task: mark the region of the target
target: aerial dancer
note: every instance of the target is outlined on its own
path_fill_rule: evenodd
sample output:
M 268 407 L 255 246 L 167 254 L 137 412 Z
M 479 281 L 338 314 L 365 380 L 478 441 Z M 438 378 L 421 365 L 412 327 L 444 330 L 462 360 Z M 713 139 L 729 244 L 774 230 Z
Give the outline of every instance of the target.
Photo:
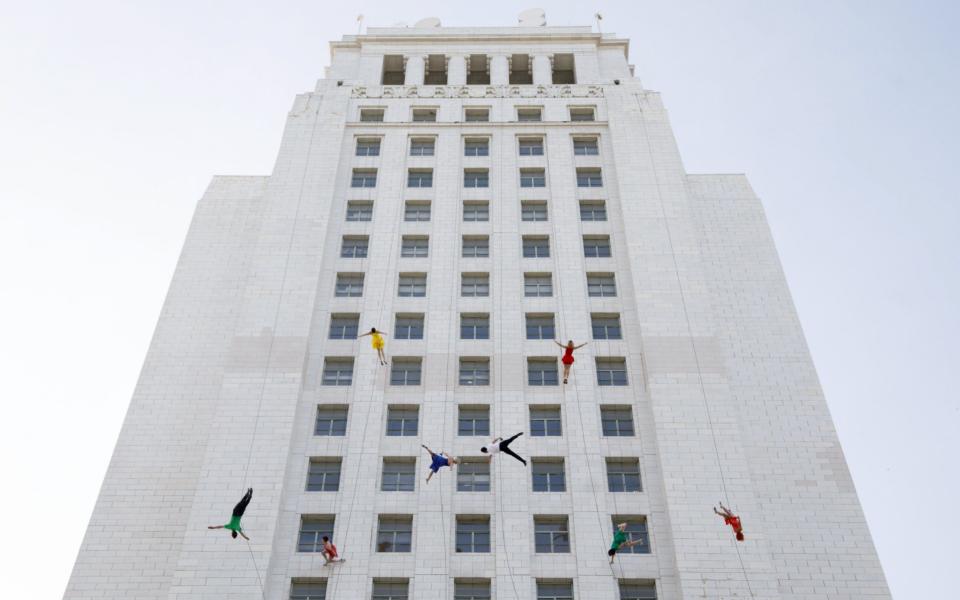
M 574 362 L 573 352 L 578 349 L 588 344 L 586 343 L 575 346 L 573 340 L 569 340 L 565 346 L 558 341 L 554 340 L 555 344 L 564 349 L 564 353 L 561 360 L 563 367 L 563 383 L 567 384 L 571 367 Z
M 208 526 L 208 529 L 230 529 L 232 538 L 236 538 L 239 533 L 244 539 L 249 541 L 249 537 L 244 533 L 241 527 L 240 522 L 246 508 L 252 497 L 252 488 L 249 488 L 246 493 L 236 505 L 233 510 L 231 519 L 229 523 L 225 525 Z
M 740 518 L 733 513 L 720 502 L 720 510 L 719 512 L 715 506 L 713 510 L 716 514 L 724 518 L 724 523 L 731 526 L 736 537 L 737 541 L 744 541 L 744 536 Z
M 513 441 L 524 433 L 520 432 L 508 439 L 504 440 L 503 438 L 499 437 L 491 441 L 491 443 L 480 448 L 482 453 L 489 454 L 488 462 L 492 461 L 494 455 L 502 451 L 503 452 L 515 458 L 526 466 L 526 461 L 521 457 L 508 448 Z
M 620 548 L 628 548 L 643 542 L 642 537 L 631 541 L 626 531 L 627 523 L 623 522 L 616 526 L 611 547 L 608 551 L 608 555 L 610 558 L 610 564 L 614 563 L 614 557 Z
M 441 449 L 441 453 L 435 453 L 425 445 L 421 446 L 430 454 L 431 458 L 430 472 L 426 479 L 427 484 L 434 474 L 438 472 L 440 468 L 445 467 L 453 468 L 453 465 L 458 464 L 458 460 L 456 458 L 448 456 Z
M 322 553 L 325 561 L 324 566 L 328 565 L 332 562 L 344 562 L 343 558 L 339 557 L 336 546 L 331 542 L 328 536 L 322 536 L 323 546 Z
M 357 337 L 361 338 L 367 336 L 371 336 L 372 347 L 377 351 L 381 366 L 388 364 L 384 351 L 384 344 L 383 333 L 374 327 L 372 327 L 370 331 Z

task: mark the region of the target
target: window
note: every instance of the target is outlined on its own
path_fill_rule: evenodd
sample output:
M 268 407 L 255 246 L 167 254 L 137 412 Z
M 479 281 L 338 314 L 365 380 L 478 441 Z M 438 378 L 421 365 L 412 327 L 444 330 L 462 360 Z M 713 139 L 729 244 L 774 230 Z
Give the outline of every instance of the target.
M 310 492 L 325 491 L 339 491 L 342 458 L 320 458 L 312 457 L 309 462 L 308 472 L 306 486 L 306 491 Z
M 409 457 L 403 457 L 399 458 L 384 458 L 383 462 L 381 484 L 381 491 L 386 491 L 403 492 L 415 490 L 415 458 Z
M 454 582 L 454 600 L 491 600 L 491 589 L 490 580 L 468 579 L 463 579 L 457 578 Z
M 464 112 L 466 122 L 489 122 L 489 108 L 466 108 Z
M 345 236 L 342 238 L 341 257 L 346 258 L 366 258 L 368 251 L 368 236 Z
M 574 154 L 578 156 L 593 156 L 599 154 L 598 139 L 596 138 L 574 138 Z
M 410 169 L 408 172 L 408 177 L 407 186 L 410 188 L 431 188 L 433 180 L 433 172 L 429 169 Z
M 570 549 L 569 537 L 568 520 L 567 516 L 534 516 L 535 542 L 535 552 L 540 553 L 569 553 Z
M 352 377 L 354 362 L 353 358 L 348 357 L 346 358 L 325 358 L 321 384 L 324 386 L 350 386 L 352 383 Z
M 472 257 L 476 258 L 489 257 L 489 236 L 464 236 L 462 240 L 462 256 L 466 258 Z
M 606 463 L 608 486 L 608 492 L 642 492 L 639 462 L 639 458 L 607 458 Z
M 421 202 L 409 201 L 405 203 L 404 221 L 409 222 L 428 222 L 431 218 L 431 204 L 428 202 Z
M 399 277 L 398 292 L 398 297 L 424 297 L 426 294 L 426 274 L 401 273 Z
M 333 534 L 335 519 L 334 515 L 302 515 L 300 525 L 297 552 L 322 552 L 323 544 L 322 537 L 325 536 L 333 540 Z
M 589 222 L 598 221 L 607 221 L 607 214 L 605 202 L 601 200 L 597 201 L 580 201 L 580 215 L 581 221 Z
M 350 222 L 367 221 L 371 221 L 372 219 L 373 206 L 372 202 L 354 201 L 349 201 L 347 205 L 346 221 Z
M 485 222 L 489 221 L 489 206 L 488 202 L 464 202 L 463 207 L 463 220 L 466 222 Z
M 572 582 L 568 580 L 559 581 L 547 580 L 537 580 L 537 600 L 574 600 Z
M 343 405 L 318 405 L 315 423 L 314 435 L 321 436 L 344 436 L 346 431 L 348 407 Z
M 517 108 L 517 117 L 519 122 L 538 122 L 542 121 L 542 109 L 538 107 L 531 107 L 527 108 Z
M 390 385 L 397 386 L 419 386 L 421 383 L 422 367 L 422 359 L 418 358 L 395 358 L 391 365 L 391 372 Z
M 480 156 L 489 156 L 489 139 L 466 139 L 464 142 L 464 155 L 468 157 L 473 156 L 479 157 Z
M 416 138 L 411 139 L 410 148 L 410 156 L 434 156 L 435 143 L 434 139 L 428 138 Z
M 613 274 L 598 273 L 587 273 L 588 293 L 588 297 L 614 297 L 617 295 L 615 277 Z
M 554 54 L 552 62 L 552 83 L 556 85 L 565 84 L 572 84 L 576 83 L 575 70 L 575 61 L 573 53 L 566 53 L 564 54 Z
M 524 273 L 524 293 L 525 297 L 552 297 L 552 274 Z
M 356 339 L 358 332 L 359 314 L 331 314 L 329 333 L 329 339 L 348 340 Z
M 603 183 L 602 182 L 601 170 L 598 168 L 579 168 L 576 170 L 577 180 L 577 186 L 583 188 L 602 187 Z
M 555 320 L 553 314 L 528 314 L 525 316 L 526 326 L 526 339 L 537 340 L 555 340 Z
M 372 188 L 376 186 L 377 174 L 377 169 L 353 169 L 351 183 L 351 188 Z
M 593 339 L 600 340 L 605 340 L 622 339 L 622 333 L 621 329 L 620 318 L 618 314 L 603 314 L 591 313 L 592 331 Z
M 544 169 L 520 169 L 520 184 L 521 188 L 538 188 L 545 187 L 545 173 Z
M 488 358 L 473 358 L 469 359 L 463 358 L 460 360 L 458 384 L 466 386 L 486 386 L 490 384 L 490 363 Z
M 315 580 L 301 579 L 303 580 L 293 580 L 291 584 L 289 600 L 326 600 L 326 581 L 321 579 Z
M 423 339 L 424 335 L 424 315 L 420 314 L 397 314 L 395 322 L 394 338 L 400 340 L 404 339 L 409 340 Z
M 472 274 L 464 273 L 461 277 L 461 297 L 489 297 L 489 275 L 485 273 Z
M 595 120 L 595 111 L 593 107 L 570 107 L 570 120 L 573 122 L 589 122 Z
M 624 580 L 619 580 L 619 588 L 620 600 L 657 600 L 655 583 L 651 581 L 633 580 Z
M 545 236 L 523 236 L 522 245 L 522 255 L 526 258 L 546 258 L 550 256 L 549 247 L 549 238 Z
M 489 332 L 490 328 L 489 315 L 485 314 L 462 314 L 460 321 L 460 339 L 489 339 Z
M 362 296 L 364 280 L 364 274 L 354 274 L 338 273 L 335 285 L 335 297 L 358 297 Z
M 412 111 L 412 118 L 413 122 L 436 122 L 437 118 L 437 110 L 432 108 L 414 108 Z
M 611 249 L 609 236 L 583 236 L 584 257 L 611 257 Z
M 532 84 L 532 70 L 531 72 L 532 62 L 529 54 L 513 54 L 509 59 L 510 67 L 509 80 L 509 84 L 514 85 Z
M 519 156 L 540 156 L 544 155 L 544 143 L 543 138 L 519 138 Z
M 554 386 L 558 385 L 558 372 L 557 363 L 555 358 L 527 358 L 528 384 L 532 386 Z
M 601 416 L 602 432 L 605 437 L 630 437 L 634 436 L 634 429 L 632 417 L 632 409 L 628 406 L 623 407 L 619 406 L 601 406 Z
M 422 258 L 428 256 L 428 238 L 425 236 L 402 236 L 401 257 L 408 258 Z
M 642 516 L 632 516 L 612 515 L 612 524 L 614 528 L 620 523 L 628 523 L 625 532 L 628 537 L 628 541 L 634 541 L 638 540 L 641 542 L 631 547 L 621 546 L 616 553 L 620 554 L 650 554 L 650 549 L 646 518 Z
M 386 436 L 396 437 L 416 436 L 418 431 L 418 417 L 419 409 L 415 406 L 406 406 L 394 405 L 388 407 Z
M 490 492 L 490 463 L 484 458 L 467 458 L 461 460 L 456 469 L 457 487 L 458 492 Z
M 405 81 L 405 60 L 403 55 L 385 55 L 383 61 L 383 66 L 382 85 L 403 85 Z
M 485 188 L 489 187 L 489 172 L 485 169 L 468 169 L 464 171 L 464 187 L 469 188 Z
M 357 140 L 355 152 L 355 156 L 379 156 L 380 152 L 380 139 L 366 139 L 362 138 Z
M 433 54 L 428 56 L 425 65 L 425 72 L 424 83 L 427 85 L 447 85 L 447 57 L 444 55 Z
M 487 55 L 479 54 L 471 54 L 467 63 L 468 72 L 467 77 L 467 85 L 490 85 L 489 60 Z
M 458 436 L 490 436 L 490 414 L 488 406 L 466 406 L 462 405 L 458 407 Z
M 628 385 L 625 359 L 617 357 L 596 357 L 596 364 L 598 385 L 603 386 L 624 386 Z
M 523 221 L 531 222 L 544 221 L 548 221 L 547 207 L 547 203 L 542 201 L 525 201 L 521 203 L 521 217 Z
M 566 492 L 565 479 L 564 462 L 562 458 L 539 459 L 535 458 L 532 461 L 532 490 L 535 492 Z
M 410 552 L 412 537 L 412 515 L 380 515 L 378 519 L 377 546 L 377 552 Z
M 490 523 L 489 516 L 475 516 L 457 515 L 456 520 L 456 543 L 455 552 L 460 553 L 490 553 Z
M 408 600 L 408 595 L 409 581 L 406 579 L 399 580 L 393 579 L 377 579 L 375 578 L 373 582 L 373 590 L 371 600 Z
M 360 122 L 383 122 L 385 110 L 382 108 L 360 108 Z
M 553 437 L 562 435 L 562 431 L 561 410 L 559 406 L 537 405 L 533 405 L 529 407 L 530 415 L 530 435 L 536 437 Z

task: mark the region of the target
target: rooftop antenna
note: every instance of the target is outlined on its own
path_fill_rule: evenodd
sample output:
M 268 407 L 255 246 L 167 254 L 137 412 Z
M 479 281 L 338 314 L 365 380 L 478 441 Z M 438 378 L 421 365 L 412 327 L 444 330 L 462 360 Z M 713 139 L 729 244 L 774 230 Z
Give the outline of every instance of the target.
M 441 26 L 441 20 L 435 17 L 427 17 L 416 22 L 414 25 L 415 28 L 437 28 Z
M 357 35 L 361 34 L 362 23 L 364 18 L 364 14 L 359 14 L 356 19 L 357 23 Z
M 546 25 L 546 18 L 544 10 L 539 8 L 531 8 L 520 13 L 518 17 L 518 25 L 521 27 L 542 27 Z
M 598 32 L 602 33 L 602 29 L 601 24 L 603 17 L 601 13 L 597 12 L 594 16 L 598 30 Z

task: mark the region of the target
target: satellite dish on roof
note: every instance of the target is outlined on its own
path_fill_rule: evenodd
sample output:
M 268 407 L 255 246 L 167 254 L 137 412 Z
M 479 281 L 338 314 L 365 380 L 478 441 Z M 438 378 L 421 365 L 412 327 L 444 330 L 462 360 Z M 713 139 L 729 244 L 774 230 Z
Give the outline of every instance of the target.
M 518 17 L 518 25 L 524 27 L 541 27 L 546 25 L 546 18 L 544 10 L 539 8 L 531 8 L 520 13 Z
M 435 17 L 427 17 L 416 22 L 414 26 L 416 28 L 436 28 L 441 26 L 441 20 Z

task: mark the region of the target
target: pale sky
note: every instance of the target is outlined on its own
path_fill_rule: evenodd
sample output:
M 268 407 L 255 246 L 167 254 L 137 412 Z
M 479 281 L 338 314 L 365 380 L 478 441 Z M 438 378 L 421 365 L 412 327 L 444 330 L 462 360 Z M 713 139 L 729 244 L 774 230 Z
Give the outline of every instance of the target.
M 512 2 L 357 2 L 349 4 L 181 1 L 157 3 L 0 0 L 0 447 L 1 598 L 57 599 L 63 592 L 108 463 L 196 202 L 213 174 L 269 174 L 294 94 L 310 90 L 329 60 L 327 43 L 355 30 L 357 13 L 374 27 L 436 15 L 449 26 L 511 25 L 525 5 Z M 899 598 L 956 598 L 960 438 L 960 397 L 951 378 L 959 370 L 960 172 L 960 2 L 926 0 L 665 0 L 542 3 L 551 25 L 587 25 L 597 10 L 604 14 L 603 29 L 631 39 L 631 60 L 645 86 L 662 93 L 689 172 L 744 172 L 762 197 L 789 282 L 893 594 Z

